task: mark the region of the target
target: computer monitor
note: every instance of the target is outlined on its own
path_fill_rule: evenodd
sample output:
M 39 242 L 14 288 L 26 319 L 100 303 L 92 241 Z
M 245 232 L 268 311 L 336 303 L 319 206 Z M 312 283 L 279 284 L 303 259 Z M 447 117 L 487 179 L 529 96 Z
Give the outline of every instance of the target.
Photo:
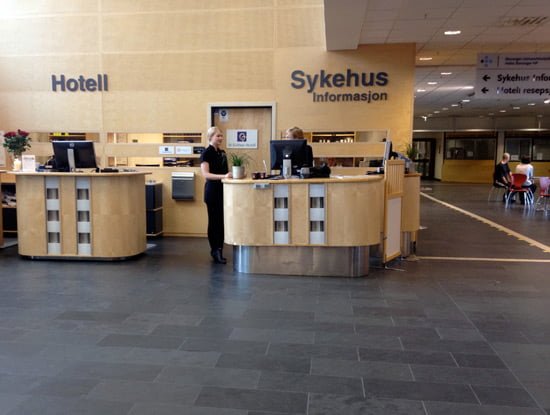
M 53 150 L 55 159 L 55 170 L 67 172 L 73 171 L 76 169 L 88 169 L 97 168 L 94 146 L 93 141 L 52 141 Z
M 283 160 L 290 158 L 293 171 L 295 171 L 305 166 L 311 166 L 312 162 L 312 155 L 311 148 L 307 145 L 307 141 L 303 139 L 296 139 L 292 140 L 271 140 L 270 145 L 271 165 L 271 169 L 276 170 L 282 170 L 283 164 Z

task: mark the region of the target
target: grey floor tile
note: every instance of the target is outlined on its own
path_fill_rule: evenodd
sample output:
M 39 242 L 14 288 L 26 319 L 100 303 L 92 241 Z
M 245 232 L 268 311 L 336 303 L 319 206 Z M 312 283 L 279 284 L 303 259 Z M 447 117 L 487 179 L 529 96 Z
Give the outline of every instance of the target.
M 459 366 L 463 367 L 484 368 L 492 368 L 503 369 L 507 367 L 502 360 L 498 356 L 494 355 L 472 354 L 462 353 L 458 353 L 454 352 L 452 354 L 454 358 L 457 362 Z
M 155 381 L 165 383 L 172 383 L 180 385 L 190 385 L 213 386 L 227 387 L 248 388 L 256 388 L 260 377 L 260 371 L 235 368 L 218 367 L 214 368 L 190 367 L 165 367 Z
M 468 384 L 490 386 L 497 386 L 520 387 L 519 383 L 514 375 L 506 369 L 488 369 L 484 368 L 454 367 L 435 366 L 423 365 L 411 365 L 412 372 L 416 381 L 440 383 L 449 383 Z
M 236 328 L 232 332 L 229 338 L 232 340 L 247 341 L 270 342 L 290 343 L 311 344 L 314 342 L 315 334 L 314 332 L 306 331 L 289 330 L 269 329 L 247 329 Z
M 407 350 L 421 350 L 442 351 L 462 353 L 481 354 L 494 355 L 495 353 L 491 347 L 486 342 L 474 341 L 441 340 L 419 339 L 410 340 L 412 339 L 403 338 L 403 347 Z
M 433 402 L 425 401 L 424 404 L 427 410 L 427 415 L 511 415 L 545 415 L 541 409 L 533 408 L 521 408 L 502 405 L 486 405 L 466 404 L 446 402 Z
M 124 347 L 149 348 L 158 349 L 178 349 L 183 344 L 184 339 L 180 337 L 171 337 L 152 335 L 138 335 L 116 334 L 109 334 L 98 343 L 99 346 Z
M 33 388 L 39 385 L 43 380 L 48 378 L 41 376 L 30 376 L 15 374 L 0 374 L 0 394 L 17 394 L 22 395 L 26 393 Z
M 313 375 L 297 373 L 262 371 L 258 387 L 258 389 L 298 392 L 325 393 L 344 395 L 357 395 L 363 397 L 363 388 L 361 378 L 344 377 Z
M 121 322 L 128 318 L 131 315 L 127 313 L 122 313 L 94 311 L 89 311 L 67 310 L 57 316 L 56 319 L 63 320 L 87 320 L 105 322 Z
M 430 400 L 452 402 L 477 403 L 478 402 L 473 392 L 468 385 L 456 384 L 448 384 L 424 382 L 415 382 L 388 380 L 371 379 L 364 379 L 365 392 L 367 397 L 397 399 L 420 400 Z
M 267 411 L 296 414 L 305 414 L 307 406 L 307 394 L 303 393 L 272 391 L 251 390 L 231 388 L 204 387 L 195 403 L 196 406 L 223 408 L 230 408 Z
M 117 363 L 89 362 L 76 362 L 59 373 L 59 377 L 78 378 L 131 380 L 134 381 L 152 381 L 158 376 L 162 369 L 162 366 L 156 365 Z
M 0 415 L 7 415 L 19 405 L 23 402 L 28 399 L 28 395 L 22 395 L 7 393 L 0 392 Z
M 493 405 L 504 405 L 520 407 L 536 407 L 537 405 L 531 396 L 522 388 L 518 388 L 498 387 L 490 386 L 472 385 L 473 388 L 477 396 L 482 404 Z
M 317 332 L 315 335 L 315 344 L 327 344 L 340 345 L 357 346 L 367 348 L 376 348 L 385 349 L 402 350 L 401 342 L 397 336 L 370 335 L 366 334 L 347 334 L 327 332 Z
M 64 414 L 79 415 L 116 415 L 127 414 L 130 410 L 133 404 L 122 402 L 111 402 L 86 399 L 66 398 L 43 396 L 34 396 L 22 402 L 9 412 L 9 415 L 60 415 Z
M 148 403 L 136 403 L 131 410 L 128 415 L 173 415 L 177 414 L 192 415 L 248 415 L 251 413 L 246 410 L 240 410 L 220 408 L 203 408 L 170 404 Z
M 122 402 L 134 403 L 139 402 L 160 403 L 184 405 L 192 405 L 198 395 L 200 390 L 200 386 L 155 382 L 109 381 L 100 381 L 88 395 L 88 398 L 98 400 Z
M 357 361 L 358 359 L 358 352 L 356 347 L 350 346 L 325 345 L 313 344 L 301 344 L 279 343 L 273 343 L 269 345 L 268 356 L 291 356 L 297 358 L 306 358 L 310 357 L 327 358 L 334 358 Z
M 217 327 L 213 330 L 212 327 L 186 326 L 180 325 L 160 324 L 152 331 L 151 335 L 153 336 L 186 338 L 184 337 L 205 338 L 228 339 L 233 329 L 225 327 Z
M 39 385 L 29 390 L 28 395 L 41 395 L 74 398 L 84 397 L 98 384 L 98 380 L 92 379 L 62 378 L 57 377 L 52 378 L 46 378 L 41 381 Z
M 134 348 L 126 356 L 124 361 L 128 363 L 135 363 L 159 365 L 180 366 L 191 366 L 214 367 L 221 353 L 217 352 L 204 351 L 193 351 L 171 350 L 152 349 Z
M 451 366 L 456 367 L 457 365 L 451 353 L 443 352 L 426 351 L 404 350 L 391 350 L 377 349 L 359 348 L 359 352 L 360 360 L 365 361 L 379 361 L 399 363 L 424 364 L 428 365 Z
M 360 362 L 348 360 L 344 360 L 320 358 L 312 358 L 311 363 L 311 374 L 320 375 L 350 377 L 359 377 L 377 379 L 402 380 L 413 380 L 412 373 L 408 364 L 373 361 L 362 361 Z
M 210 351 L 231 353 L 238 354 L 257 354 L 264 355 L 268 348 L 269 342 L 233 340 L 213 339 L 195 339 L 191 338 L 186 340 L 179 350 L 190 351 Z
M 425 411 L 421 402 L 395 399 L 383 399 L 371 398 L 367 399 L 356 396 L 347 396 L 327 394 L 310 394 L 308 409 L 308 415 L 411 415 L 425 415 Z
M 233 354 L 222 353 L 216 367 L 225 368 L 230 368 L 277 371 L 288 372 L 306 373 L 310 373 L 310 368 L 311 366 L 309 358 L 297 358 L 286 356 L 269 356 Z

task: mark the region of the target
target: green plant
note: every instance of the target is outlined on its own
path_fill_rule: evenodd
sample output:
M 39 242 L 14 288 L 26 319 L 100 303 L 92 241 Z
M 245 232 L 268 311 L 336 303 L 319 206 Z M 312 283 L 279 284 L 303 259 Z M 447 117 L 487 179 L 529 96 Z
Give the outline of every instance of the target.
M 13 131 L 8 132 L 4 134 L 4 141 L 3 145 L 7 150 L 10 153 L 15 157 L 20 157 L 22 153 L 32 146 L 30 144 L 31 139 L 28 132 L 18 129 L 17 132 Z
M 407 144 L 405 151 L 406 156 L 411 160 L 413 160 L 413 161 L 417 159 L 419 154 L 418 150 L 415 148 L 413 144 L 409 143 L 410 144 Z
M 243 167 L 248 165 L 250 161 L 250 157 L 248 154 L 244 153 L 239 153 L 241 154 L 235 153 L 230 153 L 231 164 L 236 167 L 243 166 Z

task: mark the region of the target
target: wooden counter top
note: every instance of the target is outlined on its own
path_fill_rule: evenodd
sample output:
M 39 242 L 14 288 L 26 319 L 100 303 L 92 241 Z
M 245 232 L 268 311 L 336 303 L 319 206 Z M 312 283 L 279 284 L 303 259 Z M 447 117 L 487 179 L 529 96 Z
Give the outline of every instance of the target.
M 346 176 L 332 176 L 329 178 L 318 178 L 302 179 L 298 178 L 284 179 L 261 179 L 255 180 L 247 178 L 243 179 L 224 179 L 222 183 L 233 184 L 251 184 L 260 183 L 281 184 L 285 184 L 289 183 L 294 184 L 305 184 L 328 183 L 343 183 L 366 182 L 380 181 L 384 179 L 384 175 L 380 174 L 381 175 L 368 175 Z
M 24 172 L 20 171 L 16 172 L 11 171 L 7 173 L 17 176 L 54 176 L 69 177 L 73 176 L 77 177 L 90 176 L 97 177 L 122 176 L 143 175 L 152 174 L 148 171 L 132 171 L 106 172 L 102 173 L 90 172 Z

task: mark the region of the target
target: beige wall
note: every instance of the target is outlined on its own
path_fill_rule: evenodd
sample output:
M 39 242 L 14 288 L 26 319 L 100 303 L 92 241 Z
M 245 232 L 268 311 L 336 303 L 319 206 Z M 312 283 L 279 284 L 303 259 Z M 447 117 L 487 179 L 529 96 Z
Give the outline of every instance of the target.
M 58 0 L 3 0 L 0 6 L 0 130 L 59 131 L 95 132 L 101 134 L 96 149 L 104 162 L 108 156 L 158 157 L 158 150 L 154 145 L 140 144 L 118 144 L 107 144 L 107 133 L 156 133 L 186 131 L 204 132 L 208 122 L 208 103 L 274 102 L 276 106 L 276 132 L 297 125 L 306 130 L 344 130 L 349 131 L 386 130 L 398 150 L 411 140 L 415 46 L 411 44 L 363 46 L 354 51 L 326 52 L 324 42 L 323 0 L 317 0 Z M 353 92 L 386 92 L 389 100 L 369 103 L 360 102 L 313 103 L 309 94 L 292 88 L 290 74 L 296 68 L 313 74 L 322 69 L 332 73 L 343 72 L 349 68 L 357 73 L 385 71 L 390 75 L 387 87 L 359 88 Z M 109 92 L 51 92 L 51 75 L 96 77 L 99 72 L 109 76 Z M 47 143 L 35 143 L 32 152 L 38 156 L 48 156 L 52 151 Z M 183 216 L 181 203 L 174 206 L 173 217 Z M 331 93 L 348 92 L 333 87 Z M 176 225 L 177 233 L 186 231 Z

